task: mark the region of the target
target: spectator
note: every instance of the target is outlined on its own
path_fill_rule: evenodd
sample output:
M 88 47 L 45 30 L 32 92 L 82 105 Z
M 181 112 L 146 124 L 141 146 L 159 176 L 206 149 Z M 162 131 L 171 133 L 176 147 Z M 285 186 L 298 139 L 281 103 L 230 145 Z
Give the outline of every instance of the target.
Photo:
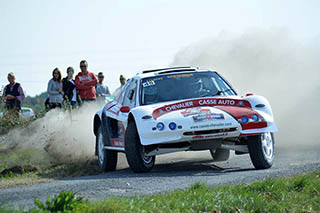
M 61 73 L 59 69 L 57 68 L 55 68 L 52 73 L 53 78 L 49 80 L 48 85 L 47 91 L 49 96 L 49 109 L 52 109 L 57 107 L 61 108 L 62 107 L 63 99 L 63 85 L 61 79 Z
M 124 86 L 126 82 L 126 78 L 122 75 L 121 74 L 119 79 L 120 81 L 120 87 L 119 87 L 113 92 L 113 96 L 117 96 L 121 90 L 123 86 Z
M 110 95 L 109 89 L 108 89 L 107 85 L 105 85 L 103 84 L 104 76 L 102 72 L 99 72 L 98 75 L 98 81 L 99 81 L 97 85 L 96 86 L 96 92 L 97 98 L 103 100 L 104 98 L 105 97 Z
M 76 103 L 80 104 L 81 101 L 77 93 L 75 82 L 73 79 L 74 70 L 73 67 L 68 67 L 67 70 L 67 77 L 63 78 L 62 82 L 63 84 L 64 100 L 65 100 L 73 107 L 74 107 L 78 104 Z
M 122 75 L 120 75 L 120 80 L 119 78 L 120 82 L 122 88 L 124 86 L 126 82 L 126 78 Z
M 95 87 L 98 82 L 97 77 L 92 73 L 88 71 L 88 65 L 87 61 L 83 60 L 80 62 L 80 66 L 81 72 L 79 72 L 75 79 L 76 88 L 78 89 L 81 100 L 85 102 L 87 101 L 91 101 L 96 100 L 96 92 Z
M 5 108 L 8 110 L 13 110 L 17 112 L 19 112 L 21 109 L 21 102 L 25 97 L 24 92 L 20 84 L 16 82 L 15 81 L 15 76 L 12 72 L 8 74 L 7 78 L 9 82 L 8 86 L 7 84 L 3 91 L 3 98 L 5 101 Z

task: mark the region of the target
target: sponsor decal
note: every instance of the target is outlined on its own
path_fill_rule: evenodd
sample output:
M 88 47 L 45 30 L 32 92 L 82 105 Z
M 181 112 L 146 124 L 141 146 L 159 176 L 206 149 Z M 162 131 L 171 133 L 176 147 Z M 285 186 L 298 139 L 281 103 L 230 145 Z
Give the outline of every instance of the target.
M 212 138 L 217 137 L 228 136 L 228 133 L 226 132 L 224 133 L 219 133 L 208 135 L 201 135 L 193 136 L 192 139 L 201 139 Z
M 121 139 L 111 139 L 111 145 L 115 147 L 124 147 L 124 141 Z
M 163 106 L 158 108 L 153 111 L 153 115 L 154 119 L 156 119 L 162 115 L 168 113 L 172 111 L 178 110 L 195 107 L 206 106 L 240 106 L 244 107 L 251 108 L 251 104 L 247 101 L 245 100 L 241 100 L 226 98 L 203 98 L 201 99 L 197 99 L 190 101 L 184 101 L 168 105 Z
M 113 106 L 107 110 L 107 111 L 116 115 L 119 115 L 120 110 L 119 106 L 115 106 L 117 105 Z
M 223 120 L 225 119 L 223 114 L 210 113 L 212 114 L 203 115 L 199 114 L 201 115 L 193 116 L 194 123 L 195 122 L 209 121 L 212 120 Z
M 195 125 L 190 127 L 190 129 L 195 129 L 210 128 L 215 128 L 220 127 L 218 128 L 232 126 L 232 123 L 230 122 L 228 123 L 214 123 L 199 125 Z
M 164 114 L 164 112 L 161 108 L 159 111 L 160 115 Z
M 167 76 L 167 78 L 181 78 L 190 77 L 194 75 L 192 74 L 178 74 L 180 75 L 175 75 Z
M 181 113 L 184 117 L 193 116 L 191 115 L 205 114 L 209 114 L 211 113 L 210 109 L 204 109 L 197 107 L 195 108 L 189 108 L 181 112 Z
M 238 106 L 243 107 L 241 106 L 245 106 L 244 105 L 243 101 L 239 101 L 238 104 Z

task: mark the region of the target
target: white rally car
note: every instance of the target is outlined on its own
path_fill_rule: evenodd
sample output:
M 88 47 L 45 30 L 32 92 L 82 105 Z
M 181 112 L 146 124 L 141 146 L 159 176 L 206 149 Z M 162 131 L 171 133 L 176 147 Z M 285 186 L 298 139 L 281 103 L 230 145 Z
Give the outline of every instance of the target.
M 125 152 L 129 166 L 135 172 L 149 172 L 154 166 L 156 155 L 180 151 L 188 151 L 209 150 L 214 161 L 228 161 L 230 150 L 234 150 L 236 154 L 250 154 L 251 161 L 256 169 L 266 169 L 272 166 L 274 159 L 274 138 L 273 134 L 277 129 L 270 105 L 264 97 L 251 94 L 244 96 L 238 96 L 236 92 L 227 81 L 223 79 L 221 75 L 214 71 L 188 67 L 173 67 L 171 68 L 144 71 L 129 80 L 114 100 L 109 102 L 95 114 L 93 128 L 96 139 L 96 151 L 99 167 L 104 171 L 111 171 L 116 169 L 118 152 Z

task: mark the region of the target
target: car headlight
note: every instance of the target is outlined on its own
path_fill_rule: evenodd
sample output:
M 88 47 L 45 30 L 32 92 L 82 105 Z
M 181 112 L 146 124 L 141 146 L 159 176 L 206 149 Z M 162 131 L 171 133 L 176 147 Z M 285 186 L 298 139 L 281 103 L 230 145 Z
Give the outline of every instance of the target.
M 247 116 L 242 116 L 241 118 L 241 122 L 245 124 L 248 123 L 249 120 Z
M 172 122 L 169 124 L 169 129 L 171 130 L 175 130 L 177 126 L 176 123 Z
M 165 126 L 162 122 L 159 122 L 159 124 L 158 122 L 156 126 L 159 131 L 160 131 L 164 130 Z
M 257 114 L 253 114 L 251 117 L 254 122 L 258 122 L 259 120 L 259 116 Z

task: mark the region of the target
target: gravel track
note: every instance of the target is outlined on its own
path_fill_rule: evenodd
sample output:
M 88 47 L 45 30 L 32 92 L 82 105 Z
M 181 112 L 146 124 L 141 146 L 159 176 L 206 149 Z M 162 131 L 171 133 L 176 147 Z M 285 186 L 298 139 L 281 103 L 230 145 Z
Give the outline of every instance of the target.
M 57 180 L 47 183 L 9 188 L 0 190 L 0 204 L 27 209 L 35 207 L 33 202 L 35 198 L 45 201 L 48 197 L 56 194 L 63 190 L 71 190 L 82 196 L 91 200 L 101 199 L 112 196 L 147 195 L 157 193 L 169 192 L 175 189 L 182 189 L 187 187 L 196 182 L 205 182 L 214 186 L 219 185 L 245 183 L 272 177 L 276 177 L 293 175 L 315 170 L 320 168 L 320 146 L 307 148 L 291 150 L 287 148 L 278 148 L 274 165 L 271 169 L 263 170 L 255 170 L 252 165 L 248 155 L 236 156 L 232 155 L 228 162 L 212 163 L 209 151 L 203 152 L 185 152 L 158 156 L 155 166 L 151 173 L 137 174 L 131 172 L 127 165 L 123 154 L 119 155 L 119 163 L 117 171 L 94 176 L 82 177 L 61 180 Z

